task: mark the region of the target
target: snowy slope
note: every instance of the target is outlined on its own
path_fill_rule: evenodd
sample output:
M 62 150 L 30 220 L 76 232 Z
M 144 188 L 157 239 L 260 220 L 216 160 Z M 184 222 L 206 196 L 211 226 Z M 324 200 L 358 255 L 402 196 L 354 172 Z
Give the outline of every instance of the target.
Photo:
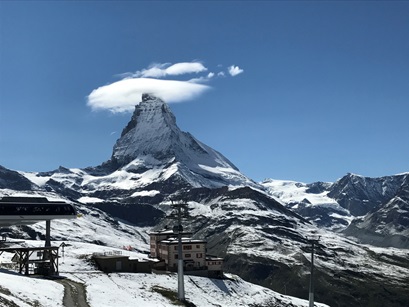
M 327 183 L 317 182 L 310 184 L 297 182 L 268 179 L 261 183 L 271 195 L 277 198 L 293 210 L 321 227 L 338 231 L 343 231 L 347 234 L 358 238 L 364 243 L 386 246 L 409 248 L 409 235 L 407 231 L 409 224 L 409 173 L 402 173 L 397 175 L 374 178 L 370 178 L 350 173 L 333 183 Z
M 60 276 L 74 281 L 84 286 L 86 291 L 86 299 L 90 307 L 98 307 L 165 306 L 174 306 L 175 302 L 164 296 L 162 292 L 169 292 L 176 296 L 177 290 L 177 274 L 160 275 L 152 274 L 120 273 L 105 274 L 99 271 L 88 261 L 94 252 L 121 251 L 121 250 L 91 244 L 65 241 L 68 245 L 64 251 L 64 256 L 60 261 Z M 186 300 L 198 307 L 217 306 L 271 306 L 309 306 L 307 301 L 283 295 L 263 287 L 246 282 L 237 276 L 228 274 L 228 279 L 222 280 L 191 276 L 185 276 L 185 292 Z M 38 278 L 32 278 L 17 274 L 10 266 L 12 254 L 3 254 L 0 259 L 1 266 L 8 269 L 0 269 L 0 306 L 8 306 L 12 303 L 22 307 L 34 306 L 54 307 L 63 306 L 64 289 L 59 280 L 49 280 Z M 142 260 L 147 256 L 131 251 L 122 251 L 124 255 Z M 42 242 L 36 241 L 24 241 L 25 246 L 40 246 Z M 315 306 L 327 306 L 322 303 Z M 52 242 L 57 245 L 63 242 Z
M 318 182 L 319 183 L 308 184 L 292 181 L 277 180 L 271 179 L 267 179 L 260 183 L 267 189 L 269 194 L 275 197 L 284 203 L 287 207 L 305 217 L 310 221 L 314 222 L 318 226 L 333 230 L 341 230 L 348 226 L 354 218 L 348 210 L 339 205 L 337 201 L 329 196 L 331 184 Z
M 177 276 L 173 274 L 167 275 L 122 273 L 104 274 L 97 271 L 88 265 L 79 255 L 88 255 L 92 251 L 97 250 L 91 245 L 79 245 L 75 243 L 67 242 L 73 245 L 66 249 L 64 261 L 60 266 L 60 275 L 84 285 L 87 293 L 87 301 L 90 307 L 102 307 L 161 306 L 174 306 L 175 304 L 159 292 L 163 290 L 177 293 Z M 219 280 L 190 276 L 185 277 L 185 287 L 186 299 L 196 306 L 243 306 L 266 305 L 271 304 L 275 306 L 309 306 L 307 301 L 282 295 L 270 290 L 244 281 L 237 276 L 231 275 L 230 279 Z M 54 281 L 30 278 L 13 274 L 7 270 L 1 270 L 0 275 L 0 302 L 13 301 L 19 306 L 31 306 L 36 303 L 40 306 L 49 307 L 62 306 L 63 294 L 63 289 L 62 285 Z M 322 304 L 315 304 L 319 306 L 327 306 Z M 77 253 L 70 253 L 75 249 Z

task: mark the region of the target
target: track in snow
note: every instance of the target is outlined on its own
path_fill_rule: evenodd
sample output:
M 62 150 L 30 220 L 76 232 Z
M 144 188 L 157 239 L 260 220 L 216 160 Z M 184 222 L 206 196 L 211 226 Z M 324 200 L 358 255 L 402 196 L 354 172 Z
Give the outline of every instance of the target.
M 63 285 L 64 287 L 64 292 L 63 303 L 64 307 L 90 307 L 86 299 L 86 292 L 85 287 L 83 284 L 75 282 L 71 280 L 67 279 L 62 279 L 57 281 L 59 283 Z

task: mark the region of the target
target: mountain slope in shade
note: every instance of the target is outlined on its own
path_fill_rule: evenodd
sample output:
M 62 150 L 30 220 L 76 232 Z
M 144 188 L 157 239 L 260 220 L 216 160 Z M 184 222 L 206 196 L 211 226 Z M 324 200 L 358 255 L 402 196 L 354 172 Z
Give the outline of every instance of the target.
M 329 197 L 334 199 L 344 208 L 350 211 L 351 214 L 355 216 L 362 216 L 374 210 L 379 206 L 386 203 L 396 195 L 404 182 L 406 175 L 402 174 L 391 176 L 387 176 L 375 178 L 366 177 L 354 174 L 347 174 L 332 185 L 328 194 Z
M 397 175 L 400 179 L 396 192 L 391 199 L 389 199 L 384 203 L 378 206 L 362 217 L 355 219 L 344 232 L 345 234 L 357 237 L 364 243 L 382 246 L 392 246 L 404 248 L 409 248 L 409 174 Z
M 28 179 L 23 175 L 16 171 L 10 170 L 0 165 L 0 189 L 26 190 L 30 190 L 30 189 L 34 188 L 34 184 Z

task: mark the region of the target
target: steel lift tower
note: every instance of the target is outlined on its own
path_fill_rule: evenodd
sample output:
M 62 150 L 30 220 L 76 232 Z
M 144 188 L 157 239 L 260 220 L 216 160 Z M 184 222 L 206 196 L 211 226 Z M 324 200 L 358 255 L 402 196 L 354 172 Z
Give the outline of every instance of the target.
M 174 210 L 168 218 L 173 218 L 177 220 L 177 224 L 173 228 L 173 232 L 178 235 L 178 297 L 179 301 L 185 301 L 184 280 L 184 272 L 183 268 L 184 266 L 182 248 L 182 232 L 183 234 L 182 218 L 188 217 L 188 204 L 184 203 L 173 203 L 173 200 L 171 206 Z

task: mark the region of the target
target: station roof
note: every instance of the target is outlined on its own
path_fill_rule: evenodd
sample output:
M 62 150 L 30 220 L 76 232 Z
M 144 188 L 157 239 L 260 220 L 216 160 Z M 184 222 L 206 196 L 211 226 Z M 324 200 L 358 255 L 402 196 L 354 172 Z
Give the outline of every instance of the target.
M 189 238 L 182 238 L 182 244 L 191 243 L 189 244 L 201 243 L 205 243 L 208 242 L 204 240 L 200 240 Z M 169 244 L 178 244 L 178 238 L 168 238 L 168 239 L 160 241 L 160 243 Z
M 149 235 L 178 235 L 171 229 L 162 229 L 164 230 L 154 231 L 149 233 Z M 183 235 L 191 235 L 192 233 L 193 232 L 184 231 L 180 233 Z
M 36 223 L 42 221 L 57 219 L 72 219 L 76 218 L 77 214 L 74 206 L 63 201 L 50 201 L 44 197 L 2 197 L 0 200 L 0 226 L 23 225 Z

